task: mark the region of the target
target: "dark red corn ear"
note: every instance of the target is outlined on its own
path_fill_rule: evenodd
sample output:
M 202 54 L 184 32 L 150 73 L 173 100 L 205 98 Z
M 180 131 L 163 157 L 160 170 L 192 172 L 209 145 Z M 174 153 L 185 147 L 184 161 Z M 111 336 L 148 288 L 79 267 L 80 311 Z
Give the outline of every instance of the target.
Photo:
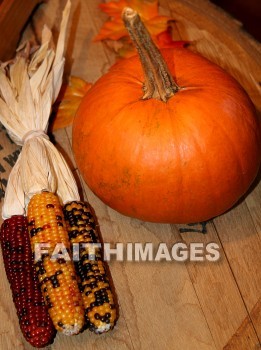
M 11 289 L 14 303 L 16 308 L 21 330 L 26 340 L 33 346 L 39 348 L 44 347 L 51 343 L 55 336 L 55 330 L 50 317 L 41 292 L 36 271 L 34 265 L 28 230 L 28 225 L 26 217 L 18 215 L 5 220 L 2 225 L 0 237 L 4 264 L 7 276 Z

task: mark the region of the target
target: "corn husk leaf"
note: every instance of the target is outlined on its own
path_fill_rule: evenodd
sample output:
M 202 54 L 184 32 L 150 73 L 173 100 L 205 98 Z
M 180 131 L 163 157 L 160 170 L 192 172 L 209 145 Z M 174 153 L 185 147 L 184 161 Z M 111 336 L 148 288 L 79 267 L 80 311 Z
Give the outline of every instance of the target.
M 18 48 L 16 56 L 13 60 L 0 65 L 0 120 L 15 143 L 23 146 L 19 157 L 10 174 L 6 191 L 2 214 L 4 219 L 14 215 L 24 215 L 27 204 L 32 196 L 45 190 L 56 193 L 63 203 L 79 199 L 79 194 L 75 180 L 66 162 L 60 153 L 49 140 L 46 134 L 52 106 L 57 97 L 61 87 L 64 67 L 64 52 L 66 32 L 71 4 L 69 0 L 64 10 L 56 50 L 54 45 L 51 31 L 45 26 L 42 32 L 42 41 L 39 47 L 32 47 L 27 43 Z

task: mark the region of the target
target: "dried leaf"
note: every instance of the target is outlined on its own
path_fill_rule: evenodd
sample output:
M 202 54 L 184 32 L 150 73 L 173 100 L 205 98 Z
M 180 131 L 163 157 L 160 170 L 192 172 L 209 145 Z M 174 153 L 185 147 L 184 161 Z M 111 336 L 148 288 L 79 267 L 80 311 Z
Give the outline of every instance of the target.
M 53 45 L 52 40 L 52 33 L 50 29 L 45 25 L 43 26 L 42 35 L 42 40 L 41 38 L 42 47 L 46 42 L 48 46 L 49 47 L 52 42 Z
M 118 1 L 112 1 L 105 3 L 99 5 L 99 6 L 103 12 L 105 12 L 108 16 L 113 18 L 114 19 L 121 19 L 121 17 L 122 11 L 124 7 L 130 7 L 137 11 L 139 13 L 143 20 L 148 20 L 157 16 L 158 14 L 158 1 L 156 0 L 120 0 Z
M 117 19 L 119 19 L 121 16 L 121 12 L 123 8 L 127 6 L 128 1 L 126 0 L 120 0 L 116 1 L 110 1 L 106 3 L 103 3 L 99 4 L 99 8 L 110 17 L 114 20 Z
M 117 41 L 113 40 L 108 40 L 104 41 L 108 48 L 112 50 L 117 54 L 118 58 L 128 58 L 137 54 L 137 52 L 130 39 L 126 37 L 125 37 L 120 40 Z
M 52 39 L 52 33 L 49 28 L 45 25 L 44 26 L 42 32 L 42 38 L 41 45 L 42 46 L 33 48 L 32 46 L 31 51 L 33 50 L 33 52 L 29 52 L 32 54 L 31 60 L 29 64 L 29 74 L 30 76 L 32 72 L 33 74 L 37 68 L 38 69 L 39 64 L 43 61 L 49 51 L 54 51 L 54 49 Z
M 1 122 L 4 126 L 10 133 L 14 135 L 18 135 L 18 137 L 22 137 L 22 133 L 21 130 L 17 130 L 17 121 L 12 118 L 10 118 L 10 110 L 5 102 L 1 97 L 0 99 L 0 118 Z
M 100 4 L 100 8 L 106 13 L 110 16 L 110 20 L 106 21 L 100 30 L 99 34 L 93 39 L 96 41 L 108 39 L 113 40 L 118 40 L 128 35 L 124 25 L 121 17 L 122 11 L 125 7 L 130 7 L 137 11 L 143 20 L 145 25 L 148 29 L 152 35 L 156 35 L 166 29 L 167 22 L 171 19 L 166 16 L 160 16 L 158 12 L 158 1 L 156 0 L 149 1 L 143 0 L 121 0 L 117 1 L 111 1 L 105 4 Z
M 168 30 L 165 30 L 165 31 L 157 35 L 156 39 L 156 43 L 159 48 L 162 49 L 164 48 L 165 49 L 176 47 L 187 47 L 185 46 L 189 45 L 189 41 L 178 40 L 173 40 L 171 34 L 172 33 Z
M 94 40 L 97 41 L 108 39 L 114 40 L 118 40 L 127 35 L 127 32 L 125 27 L 123 26 L 121 18 L 116 20 L 110 21 L 105 22 L 99 33 L 95 38 Z
M 63 57 L 65 45 L 66 31 L 68 25 L 70 9 L 71 9 L 71 3 L 72 2 L 68 1 L 63 13 L 61 25 L 62 30 L 60 30 L 56 49 L 56 53 L 54 63 L 54 68 L 62 59 L 63 61 Z
M 168 24 L 167 29 L 160 33 L 155 37 L 155 41 L 158 47 L 161 48 L 171 48 L 184 47 L 188 46 L 190 42 L 188 41 L 178 41 L 173 39 L 173 35 L 175 28 L 175 22 L 176 21 L 172 20 L 168 22 Z
M 52 162 L 50 161 L 51 157 L 48 156 L 48 151 L 45 146 L 44 139 L 40 137 L 35 137 L 30 140 L 31 141 L 24 144 L 21 154 L 21 175 L 22 187 L 27 197 L 30 198 L 36 193 L 38 193 L 44 190 L 52 192 L 55 192 L 57 187 L 57 179 L 54 172 Z M 30 181 L 26 180 L 29 176 Z
M 16 98 L 16 94 L 15 90 L 17 89 L 13 89 L 10 81 L 6 75 L 6 71 L 2 69 L 0 69 L 0 82 L 1 80 L 0 88 L 0 92 L 3 97 L 4 100 L 11 110 L 14 111 L 16 108 L 17 103 Z
M 113 50 L 117 54 L 119 58 L 127 58 L 137 54 L 136 50 L 133 45 L 126 30 L 121 17 L 123 8 L 126 7 L 131 7 L 139 13 L 144 23 L 151 35 L 153 40 L 159 48 L 185 47 L 188 43 L 184 41 L 175 41 L 172 37 L 173 25 L 172 27 L 173 21 L 170 17 L 159 15 L 158 6 L 158 0 L 121 0 L 117 1 L 113 0 L 99 5 L 102 11 L 106 13 L 110 17 L 104 24 L 95 38 L 94 41 L 103 40 L 109 48 Z
M 17 97 L 17 93 L 21 87 L 22 83 L 22 74 L 21 76 L 20 72 L 26 69 L 25 68 L 26 63 L 24 58 L 22 57 L 17 57 L 16 61 L 15 59 L 13 65 L 10 66 L 10 81 L 15 97 Z
M 50 68 L 53 63 L 54 57 L 54 52 L 49 50 L 50 51 L 47 51 L 42 61 L 38 61 L 38 66 L 34 73 L 31 77 L 30 79 L 31 91 L 32 89 L 34 103 L 38 109 L 39 111 L 39 99 L 41 95 L 41 93 L 45 90 L 45 86 L 48 74 L 50 73 Z M 39 55 L 41 55 L 41 50 L 39 50 Z
M 54 103 L 57 98 L 62 84 L 63 76 L 63 72 L 65 63 L 65 59 L 63 58 L 62 60 L 55 65 L 52 73 L 53 75 L 53 90 L 52 103 Z
M 54 168 L 54 172 L 58 180 L 57 183 L 57 187 L 56 191 L 58 196 L 65 202 L 65 198 L 67 202 L 77 200 L 79 197 L 78 192 L 78 188 L 75 180 L 72 181 L 72 175 L 71 171 L 61 153 L 56 149 L 54 145 L 47 140 L 44 140 L 44 142 L 49 144 L 46 148 L 53 160 L 52 163 Z
M 62 82 L 64 63 L 63 53 L 65 44 L 65 37 L 70 7 L 70 1 L 68 1 L 64 11 L 56 51 L 52 41 L 52 34 L 46 26 L 43 30 L 41 46 L 35 50 L 27 43 L 18 49 L 16 58 L 0 66 L 0 120 L 7 130 L 12 139 L 18 144 L 23 146 L 18 161 L 10 174 L 3 207 L 3 215 L 4 219 L 16 214 L 23 214 L 27 204 L 32 195 L 45 190 L 56 192 L 63 202 L 80 199 L 75 179 L 62 156 L 49 140 L 45 133 L 47 128 L 52 104 L 58 95 Z
M 68 84 L 64 84 L 59 95 L 55 105 L 54 104 L 54 109 L 53 120 L 50 127 L 52 131 L 62 128 L 66 127 L 72 124 L 73 119 L 82 99 L 89 89 L 91 88 L 92 84 L 88 83 L 81 79 L 76 77 L 70 77 Z
M 21 159 L 20 154 L 13 168 L 12 169 L 13 179 L 11 179 L 11 182 L 9 177 L 5 195 L 9 200 L 8 206 L 3 206 L 2 210 L 2 214 L 3 218 L 5 218 L 9 217 L 10 207 L 12 208 L 13 212 L 17 215 L 24 215 L 24 201 L 25 203 L 24 193 L 22 188 L 21 179 L 20 169 Z
M 166 16 L 158 16 L 144 23 L 150 33 L 152 37 L 152 38 L 168 28 L 168 23 L 170 20 L 170 18 Z
M 116 52 L 119 58 L 128 58 L 137 55 L 137 51 L 129 38 L 124 38 L 118 41 L 106 40 L 106 45 L 110 48 Z M 155 36 L 153 36 L 153 41 L 155 42 L 159 49 L 170 48 L 178 48 L 185 47 L 190 44 L 189 43 L 188 41 L 176 41 L 172 39 L 172 27 L 170 26 L 169 25 L 168 29 L 162 32 Z
M 20 119 L 21 119 L 24 126 L 29 129 L 33 122 L 33 121 L 36 117 L 35 110 L 35 106 L 33 102 L 32 89 L 31 91 L 30 81 L 26 69 L 25 69 L 21 72 L 22 82 L 20 88 L 18 92 L 17 100 L 18 102 L 19 110 L 17 110 L 17 115 L 19 114 Z

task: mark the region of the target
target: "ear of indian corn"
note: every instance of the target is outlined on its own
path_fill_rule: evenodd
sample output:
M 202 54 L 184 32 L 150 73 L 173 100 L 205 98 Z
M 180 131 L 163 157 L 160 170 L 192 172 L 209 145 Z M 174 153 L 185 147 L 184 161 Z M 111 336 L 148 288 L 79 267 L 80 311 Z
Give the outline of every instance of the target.
M 102 333 L 106 332 L 114 327 L 116 320 L 116 308 L 113 294 L 105 264 L 102 259 L 102 253 L 101 248 L 97 247 L 93 250 L 91 246 L 92 243 L 100 243 L 95 220 L 91 212 L 89 205 L 82 202 L 74 201 L 64 206 L 64 214 L 71 244 L 75 243 L 80 244 L 79 255 L 79 261 L 75 261 L 76 269 L 81 282 L 81 289 L 87 325 L 90 330 L 96 333 Z M 84 248 L 83 243 L 87 244 Z
M 67 335 L 78 334 L 84 325 L 84 313 L 81 295 L 79 290 L 75 268 L 71 259 L 59 258 L 54 259 L 52 255 L 58 244 L 63 244 L 62 248 L 66 248 L 66 252 L 70 252 L 70 244 L 62 210 L 59 199 L 54 193 L 44 192 L 32 196 L 28 206 L 28 218 L 32 249 L 35 251 L 37 243 L 49 243 L 48 254 L 43 254 L 42 259 L 36 262 L 36 268 L 44 297 L 49 309 L 49 313 L 56 329 Z
M 34 347 L 45 347 L 53 341 L 55 334 L 55 330 L 50 317 L 42 295 L 35 268 L 33 262 L 33 258 L 30 243 L 27 220 L 25 216 L 17 215 L 5 220 L 1 227 L 1 242 L 3 259 L 6 272 L 11 289 L 14 302 L 19 320 L 21 330 L 26 340 Z

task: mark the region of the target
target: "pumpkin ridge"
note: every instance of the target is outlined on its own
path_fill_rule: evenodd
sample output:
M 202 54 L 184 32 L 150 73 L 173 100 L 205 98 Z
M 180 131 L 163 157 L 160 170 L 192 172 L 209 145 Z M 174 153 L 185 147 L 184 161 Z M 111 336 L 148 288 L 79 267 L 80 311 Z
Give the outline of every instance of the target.
M 210 171 L 211 167 L 210 164 L 208 150 L 207 152 L 203 152 L 200 141 L 196 136 L 194 133 L 193 137 L 195 141 L 197 146 L 197 150 L 198 150 L 201 156 L 204 161 L 204 172 L 207 172 L 206 178 L 207 176 L 208 180 L 210 183 L 211 196 L 214 196 L 214 198 L 211 202 L 212 207 L 214 203 L 214 210 L 212 211 L 216 212 L 218 209 L 217 210 L 217 205 L 219 198 L 217 191 L 217 185 L 215 182 L 214 175 L 212 171 Z
M 183 203 L 184 203 L 183 195 L 184 191 L 184 183 L 183 178 L 184 180 L 183 172 L 183 168 L 181 165 L 181 159 L 182 159 L 181 155 L 181 151 L 179 146 L 179 142 L 177 142 L 176 132 L 175 131 L 176 129 L 174 124 L 176 119 L 172 118 L 171 110 L 169 108 L 167 109 L 168 113 L 170 122 L 171 130 L 171 132 L 173 136 L 173 144 L 174 144 L 177 151 L 176 152 L 177 156 L 178 154 L 178 159 L 177 163 L 179 163 L 179 166 L 177 167 L 179 170 L 179 174 L 176 175 L 179 176 L 180 180 L 179 184 L 181 188 L 181 194 L 178 199 L 180 207 L 182 208 L 184 207 Z M 179 175 L 180 173 L 180 177 Z
M 236 150 L 236 148 L 234 143 L 231 138 L 229 134 L 226 130 L 224 126 L 219 122 L 218 118 L 215 118 L 214 120 L 216 124 L 222 131 L 226 136 L 226 138 L 229 142 L 231 146 L 231 149 L 234 155 L 234 160 L 235 158 L 237 163 L 240 171 L 240 177 L 242 190 L 245 190 L 246 186 L 246 180 L 244 175 L 243 166 Z
M 215 209 L 215 211 L 217 207 L 216 205 L 218 198 L 218 196 L 216 192 L 216 187 L 215 182 L 213 177 L 213 173 L 209 171 L 209 163 L 208 154 L 203 152 L 201 145 L 201 140 L 198 139 L 189 124 L 190 123 L 185 123 L 184 118 L 180 118 L 180 121 L 183 125 L 185 130 L 191 130 L 190 133 L 191 134 L 190 139 L 194 139 L 193 146 L 201 156 L 201 159 L 203 159 L 202 164 L 203 168 L 204 166 L 203 173 L 207 172 L 206 176 L 210 182 L 211 186 L 211 194 L 214 195 L 215 199 L 211 202 L 212 206 L 214 202 Z M 181 178 L 184 178 L 183 174 Z M 175 120 L 172 117 L 173 121 Z

